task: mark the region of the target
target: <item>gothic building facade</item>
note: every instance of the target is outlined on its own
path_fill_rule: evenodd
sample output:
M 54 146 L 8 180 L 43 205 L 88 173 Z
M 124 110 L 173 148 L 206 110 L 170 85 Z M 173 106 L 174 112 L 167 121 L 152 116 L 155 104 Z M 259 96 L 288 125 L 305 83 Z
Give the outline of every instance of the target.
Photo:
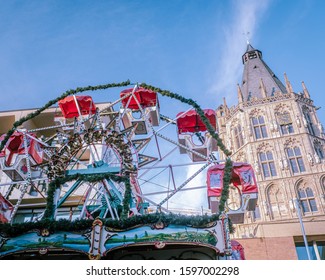
M 259 188 L 258 209 L 254 212 L 249 212 L 245 219 L 245 224 L 237 225 L 234 237 L 240 239 L 245 248 L 248 258 L 257 259 L 301 259 L 306 258 L 302 231 L 306 233 L 311 258 L 324 259 L 325 254 L 325 139 L 323 127 L 317 115 L 317 109 L 303 81 L 302 92 L 295 92 L 285 73 L 284 85 L 263 60 L 262 52 L 248 44 L 247 49 L 242 58 L 244 67 L 241 85 L 238 85 L 238 105 L 229 108 L 225 100 L 217 109 L 218 131 L 229 149 L 233 151 L 232 161 L 247 162 L 254 166 Z M 299 223 L 298 210 L 302 215 L 302 223 Z

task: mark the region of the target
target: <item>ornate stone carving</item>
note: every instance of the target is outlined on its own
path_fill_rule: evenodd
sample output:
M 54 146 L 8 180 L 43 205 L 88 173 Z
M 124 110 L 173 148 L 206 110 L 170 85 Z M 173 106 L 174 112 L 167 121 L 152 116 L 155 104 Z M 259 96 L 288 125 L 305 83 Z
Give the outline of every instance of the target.
M 274 148 L 267 142 L 263 142 L 257 146 L 257 153 L 264 152 L 269 151 L 267 150 L 271 150 Z
M 263 111 L 260 109 L 254 108 L 254 109 L 250 111 L 249 116 L 252 117 L 258 117 L 260 115 L 265 115 Z
M 318 127 L 320 135 L 323 136 L 324 134 L 324 129 L 323 125 L 319 122 L 318 123 Z
M 242 151 L 240 151 L 236 156 L 236 161 L 241 162 L 246 162 L 246 156 L 244 152 Z
M 239 124 L 241 123 L 239 122 L 238 118 L 235 118 L 231 123 L 231 128 L 232 128 L 238 125 Z
M 298 127 L 300 128 L 301 126 L 301 121 L 299 115 L 296 115 L 296 122 Z
M 261 174 L 260 168 L 259 164 L 257 160 L 256 161 L 255 159 L 254 163 L 253 167 L 254 165 L 254 169 L 256 173 L 257 174 L 259 174 L 257 175 Z
M 300 142 L 295 138 L 290 137 L 290 138 L 285 141 L 284 143 L 284 147 L 287 148 L 291 148 L 300 144 Z
M 278 130 L 278 125 L 276 121 L 277 120 L 272 120 L 270 123 L 270 130 L 273 132 L 277 132 Z
M 282 114 L 282 113 L 290 111 L 289 105 L 288 107 L 286 104 L 281 103 L 277 105 L 276 105 L 274 109 L 274 113 L 277 114 Z
M 302 117 L 304 127 L 307 127 L 308 124 L 307 123 L 306 117 L 303 115 L 303 119 Z
M 282 170 L 287 169 L 289 168 L 288 161 L 286 158 L 282 158 L 281 160 L 280 158 L 279 164 Z
M 307 154 L 307 158 L 310 164 L 313 165 L 314 164 L 314 160 L 312 155 L 309 153 Z

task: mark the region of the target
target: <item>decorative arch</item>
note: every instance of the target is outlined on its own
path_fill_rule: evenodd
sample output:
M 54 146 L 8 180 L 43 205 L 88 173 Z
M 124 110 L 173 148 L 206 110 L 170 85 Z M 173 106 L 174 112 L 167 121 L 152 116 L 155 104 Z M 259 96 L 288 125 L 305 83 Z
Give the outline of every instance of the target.
M 258 117 L 260 115 L 265 115 L 265 114 L 264 110 L 258 109 L 259 108 L 255 108 L 253 109 L 249 112 L 249 116 L 252 117 Z
M 321 160 L 325 158 L 324 149 L 324 148 L 321 142 L 317 139 L 316 138 L 313 142 L 313 144 L 315 152 L 315 157 L 316 163 L 320 163 Z
M 287 148 L 293 148 L 295 146 L 300 146 L 300 141 L 293 137 L 291 137 L 287 139 L 284 143 L 284 147 Z
M 266 188 L 266 196 L 269 207 L 270 217 L 272 219 L 280 219 L 287 218 L 289 214 L 287 203 L 284 191 L 284 189 L 280 186 L 279 186 L 272 183 Z
M 290 107 L 288 105 L 281 103 L 277 105 L 276 105 L 274 109 L 274 113 L 277 114 L 281 114 L 285 112 L 290 112 Z
M 261 143 L 257 146 L 257 150 L 258 154 L 260 152 L 265 152 L 271 150 L 271 151 L 273 150 L 273 146 L 272 146 L 267 142 L 263 142 Z

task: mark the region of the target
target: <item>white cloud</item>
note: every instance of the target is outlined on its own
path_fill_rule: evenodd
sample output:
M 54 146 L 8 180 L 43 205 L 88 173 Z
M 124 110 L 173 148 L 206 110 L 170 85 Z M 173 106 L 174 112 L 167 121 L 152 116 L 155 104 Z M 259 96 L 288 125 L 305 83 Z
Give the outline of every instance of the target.
M 202 209 L 205 210 L 207 209 L 207 192 L 205 188 L 199 188 L 201 189 L 196 189 L 179 192 L 171 201 L 170 208 L 182 209 L 193 210 L 197 211 L 199 213 Z M 193 188 L 197 187 L 206 186 L 206 180 L 207 168 L 201 172 L 188 183 L 183 189 Z M 202 165 L 190 165 L 183 170 L 186 172 L 186 179 L 192 176 L 196 171 L 202 167 Z
M 215 76 L 216 78 L 211 88 L 211 92 L 218 95 L 219 97 L 226 96 L 229 103 L 234 103 L 237 97 L 236 88 L 236 84 L 240 82 L 242 67 L 241 57 L 245 50 L 245 34 L 249 31 L 249 38 L 253 39 L 258 25 L 263 15 L 269 6 L 270 0 L 251 0 L 247 1 L 235 0 L 233 2 L 234 12 L 231 18 L 231 23 L 227 22 L 224 28 L 225 39 L 222 44 L 223 48 L 221 50 L 221 60 L 218 64 L 217 72 Z

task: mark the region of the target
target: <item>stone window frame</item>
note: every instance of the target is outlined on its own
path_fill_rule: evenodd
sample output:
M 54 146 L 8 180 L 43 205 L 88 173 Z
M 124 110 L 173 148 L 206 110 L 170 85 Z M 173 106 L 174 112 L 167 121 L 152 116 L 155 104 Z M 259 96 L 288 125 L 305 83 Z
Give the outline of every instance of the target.
M 299 180 L 296 185 L 296 188 L 295 188 L 300 207 L 303 214 L 307 215 L 319 212 L 315 193 L 315 189 L 313 185 L 309 183 L 304 180 Z
M 257 116 L 251 116 L 250 120 L 253 128 L 254 136 L 256 140 L 268 138 L 268 134 L 265 120 L 264 116 L 261 114 Z
M 286 150 L 286 155 L 288 159 L 290 168 L 293 174 L 298 174 L 306 171 L 306 168 L 304 163 L 303 158 L 300 147 L 296 145 L 295 146 L 287 147 L 286 146 L 285 152 Z
M 266 150 L 268 151 L 260 151 L 258 154 L 258 156 L 262 172 L 264 178 L 276 177 L 277 176 L 277 172 L 275 163 L 272 151 L 270 150 Z M 264 155 L 264 159 L 263 161 L 262 155 Z M 270 157 L 271 155 L 271 159 Z
M 317 139 L 316 138 L 313 142 L 313 147 L 314 145 L 315 154 L 320 158 L 318 159 L 323 160 L 325 158 L 324 149 L 323 151 L 323 146 L 319 140 Z

